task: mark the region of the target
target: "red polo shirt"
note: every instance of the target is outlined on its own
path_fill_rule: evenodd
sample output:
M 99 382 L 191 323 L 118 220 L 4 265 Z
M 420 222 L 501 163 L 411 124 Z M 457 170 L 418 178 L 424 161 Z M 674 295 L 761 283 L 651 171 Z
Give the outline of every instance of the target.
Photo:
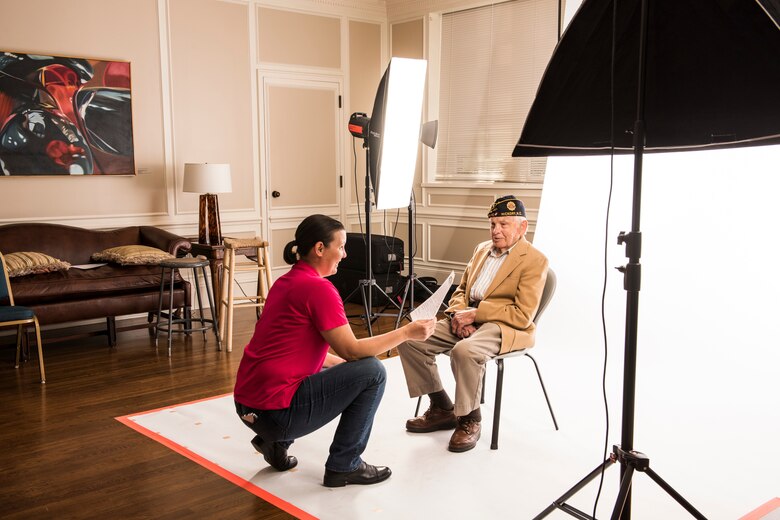
M 262 314 L 256 325 L 253 337 L 245 348 L 238 371 L 234 392 L 234 399 L 243 405 L 260 410 L 286 409 L 303 379 L 321 370 L 329 346 L 320 332 L 330 330 L 348 323 L 343 304 L 338 292 L 330 281 L 320 276 L 313 267 L 300 260 L 290 271 L 275 282 L 269 292 Z

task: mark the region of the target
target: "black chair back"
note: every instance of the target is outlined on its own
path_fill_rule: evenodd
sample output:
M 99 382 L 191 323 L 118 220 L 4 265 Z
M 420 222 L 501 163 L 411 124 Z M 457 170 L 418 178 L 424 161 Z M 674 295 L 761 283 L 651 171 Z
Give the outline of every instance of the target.
M 11 292 L 10 283 L 8 276 L 4 257 L 0 252 L 0 266 L 2 269 L 2 275 L 0 275 L 0 305 L 13 305 L 13 297 Z

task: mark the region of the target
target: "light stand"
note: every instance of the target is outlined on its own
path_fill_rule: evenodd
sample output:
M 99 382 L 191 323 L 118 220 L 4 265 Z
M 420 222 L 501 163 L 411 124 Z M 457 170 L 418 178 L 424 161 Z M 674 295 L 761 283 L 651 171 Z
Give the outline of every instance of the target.
M 370 173 L 370 155 L 371 151 L 368 140 L 367 132 L 360 131 L 366 134 L 363 145 L 366 152 L 365 201 L 365 238 L 366 242 L 365 269 L 366 278 L 360 280 L 358 285 L 343 301 L 349 301 L 359 290 L 363 305 L 364 318 L 369 336 L 373 336 L 372 322 L 384 313 L 374 313 L 372 299 L 373 288 L 377 288 L 378 293 L 382 295 L 387 301 L 401 312 L 401 307 L 380 288 L 373 277 L 372 266 L 371 216 L 372 204 L 372 187 Z M 366 119 L 365 124 L 367 128 L 368 122 L 364 114 L 357 113 L 352 115 L 350 123 L 350 132 L 353 128 L 353 122 L 358 116 Z M 353 131 L 353 135 L 358 135 Z
M 371 213 L 372 187 L 376 189 L 376 209 L 387 209 L 405 207 L 410 197 L 418 151 L 418 144 L 427 64 L 425 60 L 393 57 L 379 83 L 371 118 L 364 113 L 355 112 L 351 115 L 348 127 L 352 136 L 363 138 L 366 151 L 365 203 L 366 225 L 366 277 L 346 299 L 351 298 L 359 289 L 363 300 L 368 332 L 372 335 L 371 323 L 377 314 L 373 313 L 372 291 L 377 285 L 372 275 L 371 248 Z M 378 292 L 401 313 L 401 307 L 383 291 Z
M 605 461 L 533 519 L 540 520 L 558 508 L 579 520 L 594 520 L 596 519 L 565 502 L 614 463 L 619 463 L 621 482 L 611 520 L 631 520 L 631 491 L 632 479 L 635 471 L 644 472 L 696 519 L 703 520 L 707 519 L 656 473 L 650 467 L 649 457 L 633 449 L 635 401 L 638 315 L 639 292 L 641 283 L 641 236 L 640 227 L 642 164 L 645 139 L 644 115 L 648 0 L 641 0 L 640 35 L 637 99 L 637 115 L 634 126 L 633 140 L 634 152 L 634 166 L 631 233 L 620 232 L 617 244 L 625 244 L 628 264 L 618 268 L 624 275 L 624 288 L 627 292 L 624 363 L 622 424 L 621 445 L 613 445 L 613 451 Z
M 418 284 L 429 296 L 433 294 L 428 287 L 423 284 L 416 275 L 414 271 L 414 264 L 415 224 L 415 207 L 414 193 L 412 192 L 408 209 L 408 250 L 408 274 L 404 286 L 402 300 L 400 306 L 400 311 L 397 318 L 395 327 L 398 328 L 402 319 L 408 319 L 415 307 L 415 301 L 414 294 L 415 284 Z M 403 310 L 406 304 L 407 296 L 409 297 L 409 305 L 408 310 L 405 314 Z

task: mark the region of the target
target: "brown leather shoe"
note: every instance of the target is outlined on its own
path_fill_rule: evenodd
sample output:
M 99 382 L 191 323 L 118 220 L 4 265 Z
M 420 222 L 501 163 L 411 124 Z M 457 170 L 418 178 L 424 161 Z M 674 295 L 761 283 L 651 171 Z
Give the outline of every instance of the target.
M 426 412 L 422 416 L 411 419 L 406 422 L 406 430 L 415 433 L 426 433 L 435 431 L 452 429 L 457 426 L 457 419 L 452 410 L 447 411 L 439 408 L 431 404 Z
M 448 449 L 453 452 L 464 452 L 473 449 L 476 445 L 481 433 L 481 422 L 471 418 L 467 417 L 457 417 L 458 424 L 456 429 L 453 433 L 449 442 Z

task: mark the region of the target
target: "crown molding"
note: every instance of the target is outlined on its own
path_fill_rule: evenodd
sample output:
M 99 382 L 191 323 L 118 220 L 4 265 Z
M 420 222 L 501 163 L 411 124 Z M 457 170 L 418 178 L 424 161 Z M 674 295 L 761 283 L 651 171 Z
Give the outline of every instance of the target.
M 278 8 L 288 10 L 296 10 L 341 16 L 345 15 L 350 17 L 363 18 L 380 21 L 385 21 L 387 17 L 386 0 L 249 0 L 254 6 Z
M 386 8 L 388 23 L 399 22 L 421 17 L 433 12 L 448 12 L 484 6 L 503 2 L 507 0 L 386 0 Z

